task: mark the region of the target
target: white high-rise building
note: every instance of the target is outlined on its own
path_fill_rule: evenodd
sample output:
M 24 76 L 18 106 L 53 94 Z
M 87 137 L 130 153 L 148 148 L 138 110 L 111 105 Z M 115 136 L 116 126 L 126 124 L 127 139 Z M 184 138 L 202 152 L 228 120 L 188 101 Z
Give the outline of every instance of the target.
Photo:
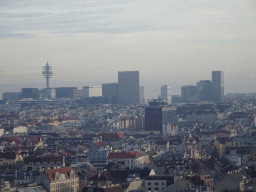
M 161 99 L 164 99 L 166 103 L 167 102 L 169 104 L 171 104 L 171 86 L 167 85 L 162 85 L 161 88 Z
M 139 96 L 139 71 L 119 71 L 118 74 L 118 96 L 119 104 L 127 105 L 132 104 L 138 104 L 140 103 Z
M 102 87 L 100 86 L 85 86 L 84 88 L 83 86 L 82 93 L 82 98 L 93 97 L 98 97 L 102 96 Z
M 139 100 L 141 104 L 144 104 L 144 99 L 145 101 L 144 94 L 144 87 L 140 86 L 139 89 L 139 98 L 140 96 Z

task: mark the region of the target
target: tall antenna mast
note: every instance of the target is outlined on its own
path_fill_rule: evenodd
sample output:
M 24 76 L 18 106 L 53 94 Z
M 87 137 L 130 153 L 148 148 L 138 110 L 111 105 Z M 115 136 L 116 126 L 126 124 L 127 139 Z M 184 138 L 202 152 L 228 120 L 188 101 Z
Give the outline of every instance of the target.
M 49 88 L 49 77 L 50 79 L 53 73 L 51 70 L 52 70 L 52 68 L 48 63 L 48 59 L 46 65 L 47 66 L 43 66 L 43 70 L 42 75 L 43 73 L 44 78 L 46 78 L 46 88 Z

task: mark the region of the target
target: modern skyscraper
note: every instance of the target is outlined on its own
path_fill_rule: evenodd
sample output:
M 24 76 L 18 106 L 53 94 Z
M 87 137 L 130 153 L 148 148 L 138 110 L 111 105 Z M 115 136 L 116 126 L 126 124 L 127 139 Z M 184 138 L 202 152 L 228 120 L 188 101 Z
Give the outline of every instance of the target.
M 105 97 L 109 98 L 110 99 L 110 103 L 113 104 L 117 104 L 118 102 L 118 83 L 109 83 L 107 84 L 102 84 L 102 96 Z
M 22 88 L 22 93 L 19 97 L 19 99 L 27 98 L 31 98 L 35 99 L 39 98 L 39 95 L 38 88 Z
M 224 99 L 224 72 L 222 71 L 212 71 L 212 96 L 213 101 L 218 102 L 223 101 Z
M 212 101 L 212 82 L 209 80 L 202 80 L 198 82 L 197 82 L 196 86 L 197 92 L 197 101 Z
M 53 72 L 52 71 L 51 72 L 52 68 L 48 63 L 48 62 L 47 60 L 46 66 L 43 67 L 43 72 L 42 73 L 44 77 L 45 79 L 46 77 L 46 88 L 49 88 L 49 78 L 51 78 Z
M 164 99 L 166 103 L 167 102 L 169 104 L 171 104 L 171 86 L 166 85 L 162 85 L 160 90 L 161 94 L 161 99 Z
M 127 105 L 132 104 L 137 104 L 140 102 L 139 99 L 139 71 L 119 71 L 118 74 L 118 96 L 119 104 Z
M 184 85 L 186 86 L 182 86 L 181 89 L 181 98 L 182 102 L 186 103 L 195 102 L 197 101 L 197 95 L 196 86 L 190 85 Z

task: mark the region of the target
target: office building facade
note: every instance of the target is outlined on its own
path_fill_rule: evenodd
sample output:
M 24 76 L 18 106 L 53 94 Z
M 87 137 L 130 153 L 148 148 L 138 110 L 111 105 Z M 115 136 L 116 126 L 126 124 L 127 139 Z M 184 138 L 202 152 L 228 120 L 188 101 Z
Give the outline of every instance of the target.
M 197 101 L 197 91 L 196 86 L 190 85 L 185 85 L 187 86 L 182 86 L 181 89 L 181 98 L 182 102 L 187 103 L 191 103 L 192 101 L 192 103 Z
M 118 83 L 110 83 L 106 84 L 102 84 L 102 96 L 105 97 L 109 98 L 112 105 L 113 104 L 117 104 L 118 102 Z
M 3 100 L 18 100 L 20 95 L 23 93 L 21 92 L 5 92 L 3 93 L 2 94 Z
M 171 104 L 171 86 L 166 85 L 162 85 L 160 89 L 161 95 L 161 99 L 165 99 L 163 100 L 169 104 Z
M 220 102 L 224 100 L 224 72 L 222 71 L 212 71 L 212 100 L 215 102 Z
M 63 98 L 73 98 L 74 96 L 74 91 L 77 90 L 77 87 L 57 87 L 56 89 L 55 87 L 56 93 L 56 98 L 60 99 Z
M 27 98 L 38 99 L 39 97 L 39 93 L 38 88 L 22 88 L 22 94 L 18 97 L 21 99 Z
M 83 86 L 82 93 L 82 98 L 93 97 L 101 97 L 102 95 L 102 87 L 100 86 L 85 86 L 84 88 Z
M 177 122 L 177 107 L 173 106 L 164 106 L 164 102 L 150 102 L 149 107 L 146 107 L 145 110 L 145 130 L 148 131 L 162 131 L 163 127 L 163 125 L 167 123 L 172 124 L 176 124 Z
M 119 104 L 128 105 L 132 104 L 136 104 L 140 103 L 139 98 L 139 71 L 119 71 L 118 74 L 118 98 Z
M 212 82 L 209 80 L 202 80 L 198 82 L 197 82 L 196 86 L 197 92 L 197 100 L 198 102 L 205 101 L 212 101 Z

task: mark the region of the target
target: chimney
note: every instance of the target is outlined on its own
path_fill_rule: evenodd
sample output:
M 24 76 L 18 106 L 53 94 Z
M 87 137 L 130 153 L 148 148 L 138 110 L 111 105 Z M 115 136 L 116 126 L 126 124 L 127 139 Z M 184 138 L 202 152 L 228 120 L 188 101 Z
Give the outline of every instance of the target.
M 65 167 L 65 156 L 63 154 L 63 167 Z

